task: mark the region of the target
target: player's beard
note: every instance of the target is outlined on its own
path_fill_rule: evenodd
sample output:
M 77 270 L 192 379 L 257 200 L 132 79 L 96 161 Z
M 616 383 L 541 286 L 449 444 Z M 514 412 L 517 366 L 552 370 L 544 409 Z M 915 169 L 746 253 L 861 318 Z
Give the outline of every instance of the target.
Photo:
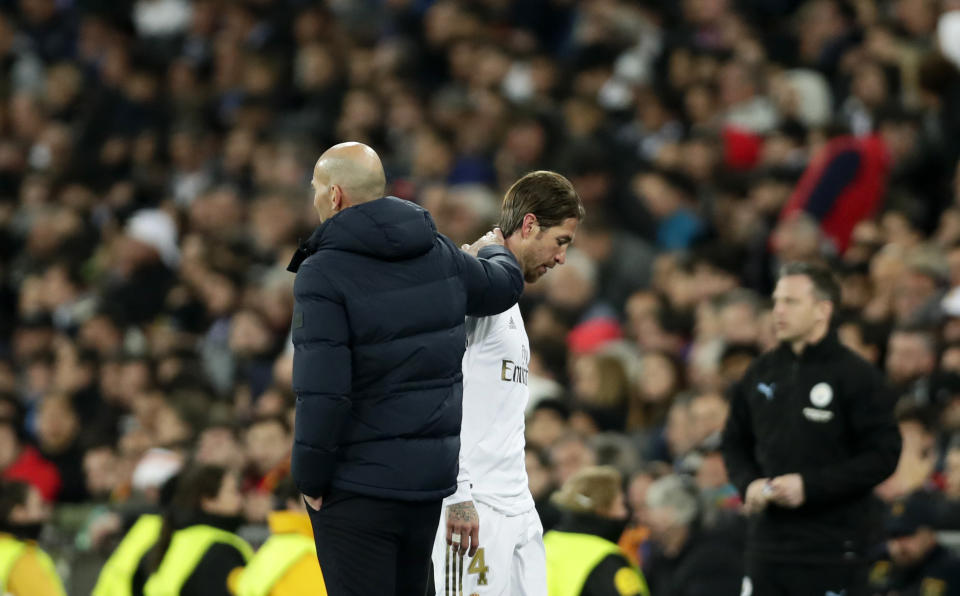
M 532 265 L 528 265 L 524 264 L 524 278 L 527 283 L 534 283 L 544 276 L 550 267 L 546 264 L 538 262 Z
M 534 283 L 538 281 L 546 272 L 545 267 L 541 265 L 538 265 L 533 268 L 529 270 L 525 271 L 524 278 L 527 283 Z

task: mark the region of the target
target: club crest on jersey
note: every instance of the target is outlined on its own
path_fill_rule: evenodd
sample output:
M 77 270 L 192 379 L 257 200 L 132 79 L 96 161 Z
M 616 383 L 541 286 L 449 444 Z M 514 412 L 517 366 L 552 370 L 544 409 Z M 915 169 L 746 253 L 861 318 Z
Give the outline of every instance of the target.
M 511 316 L 508 321 L 508 328 L 512 330 L 516 330 L 517 328 L 516 324 L 513 317 Z
M 818 408 L 825 408 L 832 402 L 833 396 L 833 391 L 830 385 L 824 382 L 820 382 L 813 386 L 810 392 L 810 400 L 813 405 Z

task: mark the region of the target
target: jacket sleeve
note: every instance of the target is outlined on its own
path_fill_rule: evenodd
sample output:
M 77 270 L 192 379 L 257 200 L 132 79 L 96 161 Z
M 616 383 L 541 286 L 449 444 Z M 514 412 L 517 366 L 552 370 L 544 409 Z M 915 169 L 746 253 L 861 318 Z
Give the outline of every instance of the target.
M 472 492 L 472 483 L 470 473 L 464 457 L 464 450 L 461 445 L 459 457 L 459 469 L 457 477 L 457 488 L 455 493 L 444 500 L 447 506 L 469 501 L 473 501 Z M 441 518 L 442 521 L 446 518 Z
M 291 466 L 294 480 L 298 489 L 304 494 L 311 497 L 323 496 L 327 492 L 333 476 L 341 433 L 351 408 L 351 352 L 348 321 L 342 297 L 321 272 L 315 261 L 306 261 L 299 271 L 294 286 L 294 308 L 292 336 L 294 346 L 293 387 L 297 395 L 295 424 Z
M 461 262 L 460 270 L 467 292 L 467 316 L 488 316 L 501 313 L 513 306 L 519 300 L 524 288 L 523 274 L 516 259 L 509 250 L 501 246 L 488 246 L 480 250 L 478 259 L 456 248 L 457 257 Z
M 891 475 L 897 466 L 901 447 L 901 440 L 898 427 L 893 416 L 893 400 L 880 374 L 872 368 L 865 372 L 853 371 L 849 376 L 855 384 L 843 395 L 847 429 L 853 449 L 850 457 L 838 460 L 833 464 L 802 472 L 806 503 L 812 504 L 837 502 L 866 493 Z
M 643 577 L 642 573 L 631 567 L 625 557 L 613 554 L 606 557 L 591 571 L 584 585 L 581 596 L 649 596 L 649 590 Z
M 722 455 L 731 481 L 740 492 L 741 496 L 745 498 L 747 488 L 753 480 L 762 477 L 763 473 L 754 455 L 755 437 L 745 391 L 750 375 L 748 371 L 741 380 L 735 383 L 730 390 L 730 410 L 722 436 Z

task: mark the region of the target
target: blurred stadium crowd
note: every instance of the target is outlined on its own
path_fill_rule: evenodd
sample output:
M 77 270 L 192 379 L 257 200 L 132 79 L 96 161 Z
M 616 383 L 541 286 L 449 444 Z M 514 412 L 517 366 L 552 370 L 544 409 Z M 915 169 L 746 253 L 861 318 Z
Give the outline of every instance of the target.
M 550 168 L 572 179 L 589 212 L 565 264 L 528 289 L 522 304 L 532 345 L 527 472 L 546 527 L 556 514 L 547 499 L 571 474 L 591 463 L 613 464 L 626 476 L 634 525 L 624 542 L 643 564 L 654 594 L 669 594 L 692 565 L 681 566 L 669 515 L 702 526 L 690 535 L 705 562 L 720 560 L 739 586 L 739 498 L 727 480 L 717 445 L 728 407 L 722 392 L 773 339 L 768 298 L 779 262 L 824 261 L 835 269 L 843 286 L 841 340 L 884 370 L 901 399 L 897 412 L 905 444 L 899 469 L 877 492 L 888 504 L 926 490 L 940 529 L 960 525 L 960 373 L 960 3 L 953 0 L 344 0 L 0 0 L 0 468 L 4 479 L 29 481 L 54 508 L 43 537 L 72 593 L 88 594 L 100 565 L 137 514 L 157 506 L 163 485 L 190 461 L 223 465 L 240 473 L 247 537 L 262 540 L 272 492 L 287 475 L 293 406 L 289 332 L 293 277 L 284 266 L 315 223 L 309 186 L 312 163 L 323 149 L 343 139 L 369 143 L 384 158 L 390 193 L 430 208 L 441 230 L 458 243 L 472 241 L 495 223 L 503 190 L 529 170 Z M 648 500 L 649 483 L 671 473 L 692 479 L 696 515 L 660 490 Z

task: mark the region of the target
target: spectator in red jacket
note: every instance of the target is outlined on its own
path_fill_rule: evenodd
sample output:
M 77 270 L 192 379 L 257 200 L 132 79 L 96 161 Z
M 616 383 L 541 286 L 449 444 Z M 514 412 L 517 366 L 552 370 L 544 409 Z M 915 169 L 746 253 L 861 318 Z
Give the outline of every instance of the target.
M 781 220 L 799 211 L 804 211 L 819 221 L 822 231 L 840 254 L 847 250 L 854 227 L 860 222 L 876 215 L 890 186 L 898 181 L 901 186 L 915 187 L 915 191 L 924 192 L 930 176 L 915 167 L 918 131 L 916 117 L 902 110 L 890 109 L 881 113 L 872 133 L 863 137 L 839 136 L 828 141 L 824 148 L 812 158 L 793 194 L 781 213 Z M 891 177 L 895 173 L 897 178 L 891 183 Z
M 48 502 L 55 500 L 60 490 L 61 484 L 60 475 L 56 466 L 44 458 L 36 448 L 23 442 L 22 427 L 12 418 L 0 418 L 0 470 L 2 470 L 2 479 L 22 481 L 34 486 Z
M 854 227 L 858 222 L 875 214 L 884 196 L 890 164 L 888 149 L 884 141 L 879 135 L 862 138 L 843 136 L 830 140 L 822 151 L 812 159 L 790 199 L 781 212 L 781 219 L 785 219 L 799 211 L 806 212 L 818 221 L 824 234 L 831 240 L 840 254 L 846 250 Z

